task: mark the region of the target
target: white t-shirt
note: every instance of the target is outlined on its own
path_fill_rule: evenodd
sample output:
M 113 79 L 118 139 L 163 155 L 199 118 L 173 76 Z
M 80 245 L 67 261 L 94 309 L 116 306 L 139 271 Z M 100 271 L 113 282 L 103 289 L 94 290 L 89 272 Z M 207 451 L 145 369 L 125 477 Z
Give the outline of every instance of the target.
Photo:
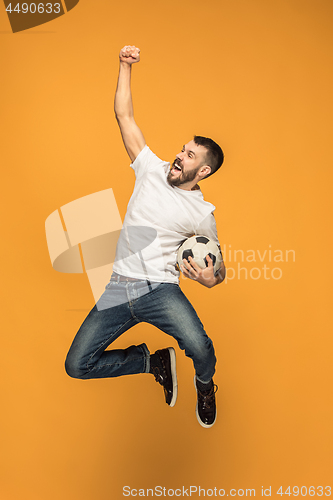
M 213 212 L 216 208 L 210 203 L 205 201 L 200 190 L 189 191 L 168 185 L 167 178 L 170 167 L 170 163 L 162 161 L 146 145 L 131 165 L 136 174 L 136 180 L 133 193 L 129 202 L 121 233 L 117 245 L 116 255 L 113 270 L 117 273 L 124 276 L 160 282 L 179 283 L 179 272 L 176 267 L 178 249 L 183 241 L 194 234 L 204 235 L 219 244 Z

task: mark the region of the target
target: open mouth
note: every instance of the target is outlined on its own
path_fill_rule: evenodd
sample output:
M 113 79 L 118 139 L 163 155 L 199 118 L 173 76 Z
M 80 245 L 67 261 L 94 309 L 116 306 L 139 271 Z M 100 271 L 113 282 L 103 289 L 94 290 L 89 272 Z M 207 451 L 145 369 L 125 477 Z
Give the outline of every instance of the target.
M 182 166 L 180 165 L 178 160 L 177 159 L 173 162 L 172 167 L 172 169 L 170 169 L 174 172 L 182 172 Z

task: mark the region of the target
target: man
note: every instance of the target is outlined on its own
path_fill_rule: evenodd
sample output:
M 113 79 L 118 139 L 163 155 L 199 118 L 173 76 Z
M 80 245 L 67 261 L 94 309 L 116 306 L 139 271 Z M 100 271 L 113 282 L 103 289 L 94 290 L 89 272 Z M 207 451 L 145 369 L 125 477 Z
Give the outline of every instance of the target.
M 197 136 L 183 147 L 172 165 L 157 158 L 146 145 L 144 136 L 134 120 L 130 82 L 132 64 L 140 60 L 139 49 L 133 46 L 125 46 L 120 53 L 120 65 L 117 89 L 115 96 L 115 112 L 125 147 L 132 162 L 131 166 L 135 172 L 136 182 L 127 210 L 122 231 L 117 246 L 116 257 L 111 278 L 103 294 L 81 326 L 68 353 L 65 366 L 69 376 L 83 379 L 112 377 L 137 373 L 152 373 L 163 387 L 167 404 L 174 407 L 177 395 L 176 356 L 173 347 L 158 350 L 152 355 L 145 344 L 131 346 L 126 349 L 106 350 L 112 342 L 131 327 L 140 322 L 150 323 L 176 339 L 180 347 L 193 361 L 196 374 L 195 383 L 197 394 L 196 412 L 199 423 L 206 428 L 212 427 L 216 419 L 215 393 L 217 388 L 213 381 L 216 360 L 213 345 L 195 311 L 179 287 L 179 271 L 176 266 L 177 249 L 184 240 L 194 234 L 204 234 L 218 243 L 213 211 L 215 207 L 204 200 L 197 183 L 210 175 L 220 167 L 223 161 L 223 153 L 220 147 L 210 139 Z M 207 256 L 208 266 L 203 270 L 190 258 L 189 262 L 184 259 L 181 270 L 185 276 L 210 288 L 222 282 L 225 275 L 224 263 L 218 274 L 214 276 L 213 261 Z

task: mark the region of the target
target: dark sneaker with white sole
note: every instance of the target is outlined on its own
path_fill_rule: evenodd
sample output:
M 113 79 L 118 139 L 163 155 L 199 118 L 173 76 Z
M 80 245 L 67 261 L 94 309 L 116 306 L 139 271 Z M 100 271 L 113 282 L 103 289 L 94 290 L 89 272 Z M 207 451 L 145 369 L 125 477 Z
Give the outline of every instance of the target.
M 170 347 L 161 350 L 157 350 L 153 356 L 152 354 L 152 358 L 156 360 L 156 356 L 158 361 L 151 366 L 151 372 L 155 376 L 155 380 L 162 385 L 164 390 L 165 398 L 167 404 L 172 407 L 175 405 L 177 398 L 177 390 L 176 359 L 176 354 L 174 348 Z
M 216 420 L 217 413 L 216 408 L 215 394 L 219 387 L 212 382 L 211 387 L 207 390 L 198 390 L 197 384 L 196 377 L 194 377 L 194 383 L 197 393 L 197 397 L 196 414 L 199 424 L 205 428 L 209 428 L 213 426 Z

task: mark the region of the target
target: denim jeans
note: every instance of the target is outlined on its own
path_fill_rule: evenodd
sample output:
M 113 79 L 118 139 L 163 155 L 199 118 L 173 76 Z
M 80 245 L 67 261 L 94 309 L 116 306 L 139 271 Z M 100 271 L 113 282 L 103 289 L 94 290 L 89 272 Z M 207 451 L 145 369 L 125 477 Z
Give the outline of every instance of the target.
M 67 356 L 65 365 L 66 371 L 71 377 L 83 379 L 114 377 L 130 374 L 150 372 L 150 353 L 145 343 L 131 346 L 126 349 L 105 350 L 110 344 L 131 327 L 140 322 L 146 322 L 155 326 L 178 341 L 180 349 L 185 350 L 185 354 L 192 359 L 198 380 L 204 383 L 208 383 L 214 374 L 216 360 L 213 345 L 194 309 L 177 284 L 165 283 L 155 283 L 150 287 L 145 280 L 132 282 L 110 281 L 98 302 L 90 312 L 84 321 L 75 337 Z

